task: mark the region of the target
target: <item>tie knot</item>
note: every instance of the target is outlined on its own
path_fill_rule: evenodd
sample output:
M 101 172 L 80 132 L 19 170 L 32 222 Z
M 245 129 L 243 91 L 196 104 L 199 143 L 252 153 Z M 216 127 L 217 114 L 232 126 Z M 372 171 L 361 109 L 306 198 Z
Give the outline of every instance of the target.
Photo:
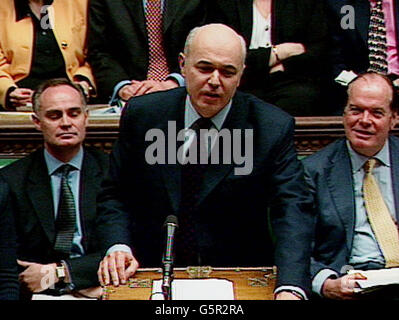
M 374 158 L 369 158 L 371 159 L 368 159 L 365 163 L 363 167 L 366 174 L 371 174 L 373 169 L 377 162 L 378 161 Z
M 207 118 L 202 117 L 197 120 L 196 120 L 192 126 L 192 129 L 196 131 L 200 129 L 210 129 L 212 126 L 212 121 L 208 118 Z
M 62 176 L 68 176 L 68 175 L 71 171 L 75 170 L 75 168 L 69 164 L 65 164 L 61 166 L 60 166 L 58 170 L 56 170 L 62 174 Z

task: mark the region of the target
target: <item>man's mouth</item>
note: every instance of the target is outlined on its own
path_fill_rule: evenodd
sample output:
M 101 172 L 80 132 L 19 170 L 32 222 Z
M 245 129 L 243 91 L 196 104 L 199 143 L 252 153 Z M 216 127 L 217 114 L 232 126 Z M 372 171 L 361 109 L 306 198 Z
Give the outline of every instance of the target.
M 57 137 L 59 137 L 63 139 L 66 139 L 74 137 L 78 134 L 74 132 L 64 132 L 66 133 L 61 133 L 57 134 Z
M 210 92 L 207 92 L 203 93 L 204 96 L 209 99 L 216 99 L 220 98 L 220 94 Z
M 374 135 L 374 133 L 369 131 L 363 130 L 355 129 L 353 130 L 356 135 L 357 136 L 361 138 L 368 138 Z

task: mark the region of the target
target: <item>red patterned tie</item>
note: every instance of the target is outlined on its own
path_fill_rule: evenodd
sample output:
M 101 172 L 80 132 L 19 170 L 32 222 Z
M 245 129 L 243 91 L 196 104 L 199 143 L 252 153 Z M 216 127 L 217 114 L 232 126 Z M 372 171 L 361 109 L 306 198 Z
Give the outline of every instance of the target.
M 162 15 L 161 0 L 147 0 L 146 9 L 146 21 L 148 37 L 149 49 L 149 64 L 147 76 L 147 79 L 160 80 L 165 80 L 165 79 L 169 73 L 169 70 L 165 55 L 163 43 L 162 26 Z

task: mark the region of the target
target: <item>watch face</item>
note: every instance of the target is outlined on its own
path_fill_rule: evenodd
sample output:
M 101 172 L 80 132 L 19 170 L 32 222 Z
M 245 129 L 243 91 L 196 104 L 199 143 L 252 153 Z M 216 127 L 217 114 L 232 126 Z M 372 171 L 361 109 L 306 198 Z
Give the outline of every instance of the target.
M 64 278 L 65 276 L 65 267 L 63 266 L 59 266 L 61 267 L 56 267 L 56 274 L 59 279 Z

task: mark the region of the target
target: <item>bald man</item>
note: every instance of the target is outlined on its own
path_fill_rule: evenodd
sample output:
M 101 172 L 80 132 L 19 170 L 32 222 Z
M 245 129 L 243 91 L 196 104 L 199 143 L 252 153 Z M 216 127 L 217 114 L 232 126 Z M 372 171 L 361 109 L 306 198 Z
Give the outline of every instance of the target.
M 310 201 L 303 178 L 303 169 L 298 161 L 293 142 L 294 119 L 281 110 L 254 97 L 237 91 L 244 68 L 246 50 L 244 40 L 226 25 L 213 24 L 193 29 L 187 39 L 184 52 L 179 57 L 181 71 L 185 78 L 187 87 L 131 99 L 121 118 L 120 135 L 112 154 L 110 175 L 100 200 L 100 209 L 108 228 L 104 228 L 104 237 L 108 239 L 109 245 L 124 244 L 131 247 L 134 255 L 121 251 L 115 245 L 100 265 L 99 277 L 102 284 L 125 282 L 127 277 L 133 274 L 139 262 L 142 267 L 161 267 L 164 242 L 162 227 L 167 216 L 175 214 L 180 222 L 175 241 L 175 266 L 195 265 L 228 266 L 278 266 L 277 298 L 305 298 L 310 287 L 309 271 L 311 226 Z M 272 208 L 271 220 L 276 242 L 275 246 L 268 228 L 268 207 Z M 204 141 L 210 142 L 203 150 Z M 210 134 L 203 139 L 203 132 Z
M 317 295 L 331 299 L 356 299 L 369 296 L 356 293 L 354 280 L 358 276 L 345 274 L 350 269 L 368 270 L 399 266 L 399 260 L 391 259 L 382 249 L 378 231 L 370 222 L 370 213 L 366 201 L 364 186 L 368 160 L 373 159 L 376 163 L 371 171 L 376 180 L 391 219 L 396 222 L 399 217 L 399 194 L 398 190 L 399 162 L 397 155 L 399 151 L 399 139 L 389 134 L 397 122 L 397 106 L 392 83 L 389 78 L 373 73 L 367 73 L 360 76 L 349 85 L 348 98 L 343 117 L 346 138 L 340 139 L 304 160 L 306 176 L 313 195 L 317 218 L 315 242 L 311 266 L 313 292 Z M 399 239 L 395 225 L 392 242 L 399 246 Z M 383 292 L 376 293 L 371 297 L 392 297 L 391 293 Z

